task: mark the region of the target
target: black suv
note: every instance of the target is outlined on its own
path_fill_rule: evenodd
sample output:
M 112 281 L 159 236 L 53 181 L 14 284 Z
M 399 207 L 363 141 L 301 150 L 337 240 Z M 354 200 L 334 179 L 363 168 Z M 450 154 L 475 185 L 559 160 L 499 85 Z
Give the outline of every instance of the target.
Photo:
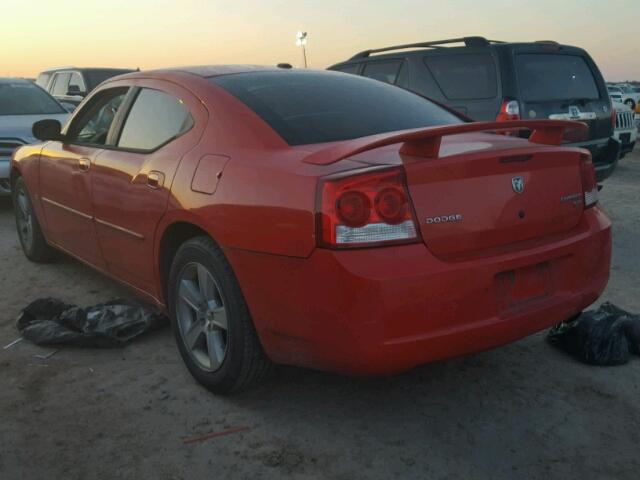
M 402 45 L 363 51 L 346 61 L 329 67 L 329 69 L 368 77 L 396 85 L 437 101 L 475 120 L 486 121 L 542 118 L 579 120 L 589 125 L 589 139 L 573 145 L 586 148 L 592 153 L 599 181 L 607 178 L 616 167 L 620 149 L 619 141 L 611 139 L 615 118 L 605 83 L 598 68 L 587 52 L 579 48 L 546 41 L 527 43 L 508 43 L 488 40 L 482 37 L 466 37 L 455 39 Z
M 36 80 L 36 84 L 43 88 L 59 101 L 77 106 L 87 94 L 101 83 L 109 78 L 134 71 L 130 69 L 98 68 L 84 68 L 66 67 L 46 70 L 40 73 Z

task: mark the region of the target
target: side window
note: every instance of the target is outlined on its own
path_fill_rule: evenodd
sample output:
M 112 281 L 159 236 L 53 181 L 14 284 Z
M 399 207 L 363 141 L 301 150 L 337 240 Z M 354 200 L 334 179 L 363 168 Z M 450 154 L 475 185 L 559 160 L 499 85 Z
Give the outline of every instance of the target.
M 488 99 L 495 98 L 497 94 L 497 76 L 495 63 L 491 55 L 487 53 L 477 53 L 473 54 L 459 54 L 443 56 L 438 55 L 426 56 L 424 62 L 444 95 L 451 100 L 478 99 Z
M 369 63 L 364 67 L 363 76 L 391 84 L 395 84 L 402 62 L 403 61 L 387 61 L 383 62 L 377 62 Z
M 37 78 L 35 83 L 42 88 L 46 90 L 47 88 L 48 82 L 51 75 L 48 73 L 41 73 Z
M 190 129 L 193 124 L 193 120 L 188 110 L 180 99 L 160 91 L 151 89 L 143 88 L 139 93 L 126 119 L 117 145 L 122 148 L 140 150 L 153 150 L 165 144 Z
M 104 90 L 98 94 L 86 105 L 82 109 L 75 118 L 69 129 L 68 136 L 70 142 L 91 145 L 105 145 L 109 131 L 113 123 L 115 117 L 128 91 L 128 87 L 121 87 Z
M 333 68 L 334 71 L 337 71 L 345 73 L 353 74 L 357 74 L 358 70 L 358 64 L 351 64 L 349 65 L 344 65 L 337 67 Z
M 73 72 L 71 75 L 66 93 L 73 95 L 85 92 L 84 84 L 80 74 L 77 72 Z
M 67 95 L 68 87 L 71 74 L 67 72 L 65 73 L 59 73 L 55 74 L 52 89 L 50 93 L 54 96 L 63 96 Z

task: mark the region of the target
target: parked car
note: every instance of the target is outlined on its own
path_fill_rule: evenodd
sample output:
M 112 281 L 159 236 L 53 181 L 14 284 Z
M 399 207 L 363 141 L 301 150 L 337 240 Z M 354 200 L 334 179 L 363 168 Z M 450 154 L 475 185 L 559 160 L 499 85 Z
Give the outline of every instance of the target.
M 607 90 L 612 101 L 616 103 L 619 103 L 624 104 L 625 102 L 624 100 L 629 98 L 630 97 L 625 97 L 625 95 L 621 88 L 616 86 L 612 86 L 608 85 Z
M 36 83 L 61 102 L 67 102 L 75 107 L 81 102 L 86 95 L 104 81 L 112 77 L 135 71 L 130 69 L 100 68 L 86 68 L 62 67 L 46 70 L 40 73 L 36 79 Z
M 63 106 L 42 89 L 28 80 L 12 78 L 0 78 L 0 195 L 8 195 L 10 191 L 9 174 L 11 156 L 16 148 L 25 144 L 37 141 L 32 135 L 32 126 L 36 121 L 48 118 L 64 123 L 68 115 Z
M 589 125 L 588 139 L 573 144 L 588 149 L 592 154 L 599 180 L 604 180 L 614 171 L 619 154 L 619 145 L 612 137 L 615 119 L 605 83 L 597 66 L 588 54 L 580 48 L 562 45 L 555 42 L 509 43 L 488 40 L 481 37 L 467 37 L 457 39 L 408 44 L 363 51 L 328 69 L 370 77 L 408 89 L 439 102 L 479 121 L 550 118 L 579 120 Z
M 618 104 L 614 107 L 616 111 L 616 127 L 614 131 L 614 138 L 621 143 L 621 149 L 620 158 L 622 158 L 628 153 L 632 152 L 635 146 L 638 134 L 638 129 L 635 123 L 635 112 L 630 109 L 627 105 L 622 104 Z
M 14 157 L 12 174 L 17 227 L 25 256 L 34 261 L 46 261 L 57 247 L 136 290 L 169 313 L 181 355 L 194 378 L 215 392 L 228 392 L 247 386 L 269 371 L 272 362 L 356 374 L 385 374 L 403 371 L 420 364 L 496 347 L 576 316 L 599 297 L 609 278 L 612 225 L 597 203 L 598 190 L 591 155 L 583 149 L 560 147 L 565 129 L 587 129 L 579 122 L 541 120 L 467 123 L 445 109 L 413 93 L 380 82 L 336 72 L 232 66 L 188 68 L 131 74 L 108 80 L 92 93 L 61 131 L 58 121 L 40 121 L 33 130 L 44 143 L 19 148 Z M 517 128 L 533 129 L 529 139 L 483 132 Z
M 623 103 L 625 103 L 630 109 L 635 110 L 638 104 L 640 104 L 640 92 L 637 92 L 633 86 L 629 84 L 617 84 L 616 86 L 621 89 L 624 95 Z

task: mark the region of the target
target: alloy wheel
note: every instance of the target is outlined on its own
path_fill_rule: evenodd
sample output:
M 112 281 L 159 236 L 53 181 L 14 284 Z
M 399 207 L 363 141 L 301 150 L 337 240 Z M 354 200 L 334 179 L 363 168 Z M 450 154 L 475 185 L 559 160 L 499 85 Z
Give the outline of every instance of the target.
M 33 218 L 33 214 L 27 194 L 24 187 L 20 187 L 16 195 L 17 205 L 16 217 L 18 226 L 18 233 L 23 244 L 27 250 L 30 250 L 33 244 L 34 235 Z
M 226 358 L 228 347 L 228 327 L 227 314 L 221 291 L 210 270 L 200 263 L 193 262 L 186 265 L 180 273 L 177 285 L 178 290 L 177 294 L 176 313 L 180 336 L 187 351 L 191 357 L 201 369 L 210 372 L 218 370 Z

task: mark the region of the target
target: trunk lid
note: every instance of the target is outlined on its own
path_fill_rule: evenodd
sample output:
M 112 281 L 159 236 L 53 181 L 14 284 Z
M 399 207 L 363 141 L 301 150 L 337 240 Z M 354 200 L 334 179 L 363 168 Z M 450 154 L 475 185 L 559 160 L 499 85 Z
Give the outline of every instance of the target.
M 472 253 L 570 230 L 577 225 L 583 212 L 581 175 L 580 168 L 580 150 L 555 147 L 526 148 L 522 140 L 498 139 L 496 135 L 483 135 L 485 143 L 476 134 L 472 143 L 462 135 L 443 143 L 440 158 L 429 159 L 417 157 L 404 156 L 403 160 L 409 191 L 417 216 L 422 237 L 429 250 L 437 256 L 443 256 Z M 475 150 L 469 151 L 469 145 L 475 145 Z

